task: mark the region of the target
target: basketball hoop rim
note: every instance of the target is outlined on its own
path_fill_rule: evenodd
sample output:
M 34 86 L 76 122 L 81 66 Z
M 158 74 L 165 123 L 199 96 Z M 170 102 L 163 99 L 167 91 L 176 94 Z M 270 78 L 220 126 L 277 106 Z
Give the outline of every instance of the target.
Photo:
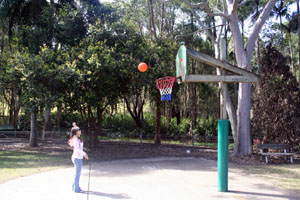
M 175 80 L 180 79 L 181 82 L 181 76 L 176 77 L 170 76 L 165 76 L 167 77 L 163 77 L 156 80 L 156 86 L 158 90 L 159 90 L 161 95 L 161 99 L 162 101 L 171 100 L 171 95 L 173 87 Z
M 182 83 L 182 76 L 175 77 L 171 76 L 165 76 L 167 77 L 162 77 L 158 79 L 156 79 L 156 83 L 157 89 L 163 89 L 169 87 L 172 88 L 175 81 L 176 79 L 178 83 L 178 79 L 180 83 L 181 81 Z M 160 84 L 159 83 L 163 82 L 161 81 L 165 81 L 171 84 L 167 84 L 160 86 Z M 166 86 L 168 87 L 164 87 L 165 86 Z

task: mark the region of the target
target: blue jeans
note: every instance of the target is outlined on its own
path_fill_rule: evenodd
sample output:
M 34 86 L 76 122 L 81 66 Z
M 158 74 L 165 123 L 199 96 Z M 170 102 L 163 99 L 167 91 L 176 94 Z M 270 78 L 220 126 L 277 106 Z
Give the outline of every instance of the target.
M 73 161 L 75 170 L 75 176 L 74 181 L 72 186 L 72 190 L 75 192 L 81 192 L 81 190 L 79 186 L 79 182 L 81 173 L 82 165 L 82 159 L 77 159 L 76 157 Z

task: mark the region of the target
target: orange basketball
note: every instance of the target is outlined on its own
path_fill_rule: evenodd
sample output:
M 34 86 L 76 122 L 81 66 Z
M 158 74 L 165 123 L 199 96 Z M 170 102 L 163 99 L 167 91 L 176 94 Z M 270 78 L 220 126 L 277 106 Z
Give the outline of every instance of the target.
M 138 65 L 138 70 L 141 72 L 143 72 L 147 71 L 148 67 L 146 63 L 143 62 Z

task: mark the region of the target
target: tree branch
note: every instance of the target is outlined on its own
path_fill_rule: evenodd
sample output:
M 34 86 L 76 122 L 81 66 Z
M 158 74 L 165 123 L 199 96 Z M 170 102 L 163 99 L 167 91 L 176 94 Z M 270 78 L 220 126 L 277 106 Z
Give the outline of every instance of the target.
M 255 45 L 255 42 L 258 37 L 260 31 L 265 22 L 268 18 L 272 9 L 274 6 L 276 2 L 276 0 L 269 0 L 267 4 L 260 15 L 259 16 L 257 20 L 254 25 L 252 32 L 248 40 L 246 45 L 246 49 L 248 56 L 253 54 L 252 53 Z
M 191 8 L 194 9 L 199 8 L 205 11 L 208 15 L 212 17 L 214 16 L 218 16 L 225 17 L 227 19 L 229 19 L 229 16 L 221 12 L 217 12 L 217 13 L 212 12 L 208 5 L 206 3 L 192 4 L 187 0 L 179 0 L 183 2 Z
M 229 19 L 229 15 L 225 14 L 221 12 L 215 12 L 217 13 L 208 14 L 211 16 L 218 16 L 223 17 L 227 19 Z
M 211 29 L 217 27 L 226 25 L 224 24 L 226 23 L 219 25 L 211 27 L 203 28 L 188 34 L 176 35 L 175 38 L 176 39 L 179 37 L 183 37 L 193 35 L 199 32 Z
M 191 11 L 196 18 L 199 24 L 203 27 L 204 27 L 204 26 L 203 22 L 202 22 L 197 14 L 194 10 L 195 9 L 191 9 Z M 215 37 L 210 33 L 212 32 L 210 32 L 207 30 L 205 31 L 208 37 L 213 41 L 215 41 Z
M 133 113 L 134 111 L 135 116 L 138 116 L 137 111 L 139 100 L 138 96 L 139 97 L 137 94 L 135 100 L 134 104 L 134 108 Z
M 217 35 L 216 42 L 219 43 L 221 37 L 223 32 L 224 27 L 226 24 L 225 20 L 226 19 L 222 18 L 222 26 L 220 31 L 219 29 L 219 34 Z
M 142 112 L 145 101 L 143 100 L 145 99 L 141 100 L 142 101 L 139 107 L 138 112 L 138 117 L 140 120 L 140 116 Z
M 236 14 L 238 6 L 238 0 L 234 0 L 233 4 L 233 8 L 232 9 L 231 14 Z
M 132 111 L 130 105 L 130 104 L 125 96 L 124 98 L 128 112 L 129 112 L 133 119 L 136 119 L 136 117 Z
M 154 21 L 154 15 L 153 8 L 153 4 L 152 0 L 149 0 L 148 2 L 149 6 L 149 10 L 150 24 L 151 26 L 152 24 L 152 30 L 150 25 L 150 28 L 150 29 L 154 36 L 156 40 L 158 40 L 157 36 L 156 29 Z
M 249 2 L 249 0 L 246 0 L 242 1 L 239 5 L 238 3 L 238 8 L 245 5 L 245 4 Z
M 225 13 L 219 12 L 215 13 L 213 13 L 206 3 L 192 4 L 187 0 L 179 0 L 184 3 L 191 8 L 191 11 L 196 18 L 199 24 L 204 27 L 204 25 L 200 19 L 199 18 L 199 17 L 194 10 L 194 9 L 199 8 L 204 10 L 208 15 L 213 17 L 214 16 L 219 16 L 224 18 L 228 20 L 230 19 L 230 16 Z M 215 36 L 211 34 L 207 29 L 206 31 L 205 31 L 208 37 L 213 41 L 215 41 Z M 225 10 L 223 11 L 225 12 Z

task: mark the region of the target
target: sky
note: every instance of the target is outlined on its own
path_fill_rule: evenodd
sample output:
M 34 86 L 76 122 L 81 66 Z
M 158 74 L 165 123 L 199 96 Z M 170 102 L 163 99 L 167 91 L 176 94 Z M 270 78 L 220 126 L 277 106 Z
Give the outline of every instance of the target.
M 245 23 L 246 26 L 245 27 L 246 29 L 250 28 L 248 29 L 250 30 L 245 30 L 246 33 L 244 34 L 248 35 L 251 32 L 252 28 L 250 25 L 251 24 L 250 20 L 247 20 Z M 297 11 L 297 7 L 296 4 L 292 4 L 291 6 L 289 6 L 290 15 L 291 14 L 296 11 Z M 111 2 L 116 1 L 114 0 L 98 0 L 102 3 Z M 276 22 L 279 23 L 279 19 L 277 19 L 274 17 L 270 19 L 272 22 Z M 286 19 L 283 19 L 283 22 L 286 22 Z

